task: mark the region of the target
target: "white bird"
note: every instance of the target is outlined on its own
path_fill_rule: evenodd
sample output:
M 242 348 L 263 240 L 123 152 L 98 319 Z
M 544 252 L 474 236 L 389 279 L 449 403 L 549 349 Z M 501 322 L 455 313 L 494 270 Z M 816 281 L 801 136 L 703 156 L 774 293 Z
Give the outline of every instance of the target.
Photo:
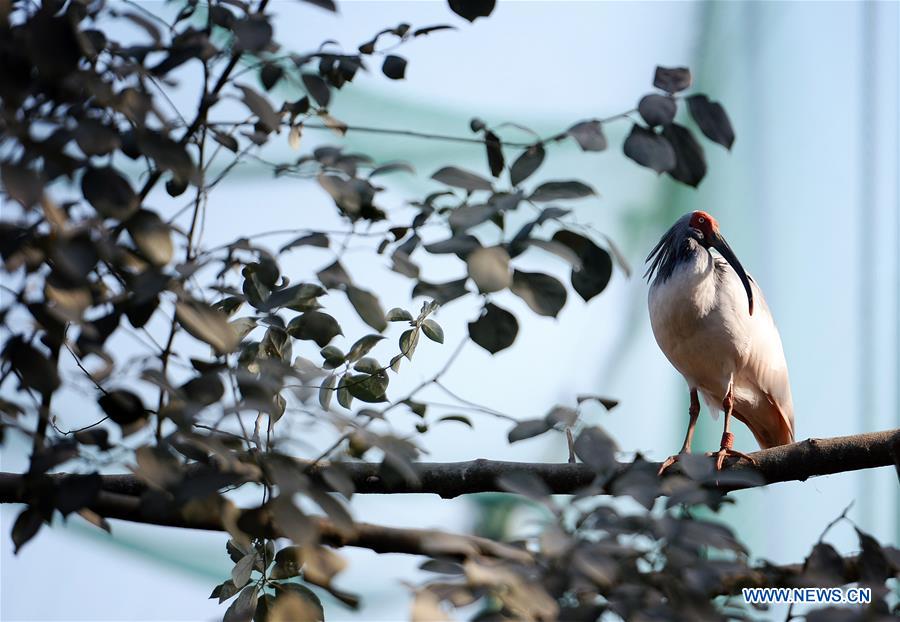
M 690 393 L 689 424 L 680 453 L 689 453 L 700 408 L 698 393 L 702 395 L 715 419 L 719 410 L 724 412 L 724 429 L 719 451 L 715 452 L 717 469 L 721 469 L 727 455 L 753 459 L 733 449 L 733 435 L 729 429 L 731 415 L 747 425 L 762 449 L 794 442 L 793 407 L 788 372 L 780 336 L 759 287 L 746 272 L 721 234 L 716 220 L 706 212 L 695 211 L 681 217 L 662 237 L 647 259 L 650 264 L 645 276 L 652 279 L 648 299 L 651 324 L 656 341 L 667 358 L 686 380 Z M 678 459 L 677 455 L 667 459 L 660 468 L 660 475 Z M 722 256 L 717 258 L 709 251 L 712 247 Z

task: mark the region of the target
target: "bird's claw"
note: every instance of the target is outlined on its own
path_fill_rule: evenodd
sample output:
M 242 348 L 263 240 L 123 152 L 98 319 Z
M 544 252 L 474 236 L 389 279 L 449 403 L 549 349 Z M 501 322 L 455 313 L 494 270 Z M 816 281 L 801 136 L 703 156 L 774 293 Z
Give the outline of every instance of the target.
M 708 452 L 707 455 L 716 458 L 716 470 L 722 470 L 726 457 L 733 457 L 739 460 L 742 458 L 748 460 L 751 464 L 756 465 L 756 461 L 749 455 L 731 448 L 723 447 L 716 452 Z
M 669 456 L 661 465 L 658 471 L 658 476 L 663 476 L 664 472 L 677 462 L 682 454 L 682 453 Z

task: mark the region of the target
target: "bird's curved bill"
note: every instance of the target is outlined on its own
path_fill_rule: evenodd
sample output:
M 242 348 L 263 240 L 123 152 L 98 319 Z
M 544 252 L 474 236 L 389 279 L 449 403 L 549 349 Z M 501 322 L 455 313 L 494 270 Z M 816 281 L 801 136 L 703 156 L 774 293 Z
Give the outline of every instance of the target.
M 725 239 L 720 234 L 716 233 L 711 246 L 716 249 L 735 271 L 739 277 L 744 287 L 748 297 L 750 315 L 753 315 L 753 295 L 750 280 L 744 269 Z

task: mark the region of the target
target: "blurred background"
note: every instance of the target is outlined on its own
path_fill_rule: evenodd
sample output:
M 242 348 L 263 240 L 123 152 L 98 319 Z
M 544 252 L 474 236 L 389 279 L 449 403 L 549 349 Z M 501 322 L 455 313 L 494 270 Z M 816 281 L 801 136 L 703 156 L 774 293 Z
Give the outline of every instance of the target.
M 330 112 L 346 123 L 469 136 L 468 121 L 476 115 L 494 126 L 509 120 L 548 136 L 586 118 L 601 118 L 630 110 L 650 88 L 656 65 L 691 67 L 695 90 L 723 103 L 738 136 L 731 153 L 704 140 L 710 171 L 698 189 L 684 187 L 634 164 L 620 153 L 630 122 L 608 124 L 609 151 L 585 155 L 573 144 L 554 145 L 534 181 L 579 178 L 593 184 L 600 196 L 573 203 L 578 220 L 613 238 L 632 268 L 630 278 L 617 269 L 608 290 L 587 304 L 572 296 L 557 320 L 537 317 L 508 292 L 496 299 L 519 316 L 521 327 L 516 345 L 494 357 L 468 343 L 444 383 L 462 397 L 523 419 L 541 417 L 556 404 L 572 405 L 580 393 L 599 393 L 622 401 L 611 413 L 586 408 L 586 421 L 607 427 L 624 451 L 659 460 L 679 449 L 687 419 L 687 388 L 654 343 L 647 317 L 643 259 L 670 223 L 687 210 L 704 209 L 719 219 L 724 235 L 762 287 L 781 331 L 792 380 L 798 440 L 887 429 L 900 425 L 900 132 L 898 122 L 900 2 L 866 2 L 499 2 L 492 16 L 470 25 L 452 14 L 443 2 L 343 1 L 338 16 L 292 0 L 270 4 L 278 40 L 291 50 L 309 51 L 328 38 L 351 50 L 380 30 L 406 21 L 416 27 L 449 22 L 459 29 L 413 40 L 398 52 L 410 60 L 404 82 L 390 82 L 374 68 L 335 96 Z M 42 532 L 15 557 L 8 534 L 17 508 L 3 506 L 0 611 L 2 620 L 195 620 L 219 618 L 226 608 L 205 597 L 230 572 L 222 535 L 113 523 L 113 538 L 74 519 Z M 735 493 L 738 504 L 722 514 L 758 558 L 784 563 L 801 561 L 823 528 L 851 502 L 850 518 L 884 542 L 900 543 L 900 497 L 893 469 L 878 469 Z M 316 182 L 273 178 L 270 169 L 252 162 L 239 167 L 211 196 L 202 242 L 210 247 L 252 231 L 307 227 L 335 230 L 343 225 Z M 368 522 L 517 536 L 527 532 L 541 515 L 498 494 L 463 499 L 357 496 L 351 505 Z M 426 179 L 444 163 L 487 172 L 482 147 L 349 132 L 345 138 L 310 129 L 303 134 L 301 153 L 321 144 L 339 144 L 382 161 L 401 159 L 414 163 L 419 175 L 385 178 L 387 204 L 400 204 L 438 187 Z M 394 620 L 408 617 L 408 583 L 422 580 L 415 558 L 345 549 L 350 566 L 336 584 L 362 590 L 363 607 L 355 613 L 322 597 L 330 620 Z M 434 427 L 420 439 L 430 462 L 484 458 L 535 461 L 565 461 L 565 439 L 554 433 L 508 446 L 509 422 L 473 414 L 477 431 L 451 422 Z M 447 345 L 420 347 L 416 362 L 393 381 L 389 396 L 397 398 L 441 367 L 477 313 L 477 300 L 462 300 L 438 310 Z M 352 245 L 344 262 L 354 277 L 377 288 L 385 308 L 409 305 L 410 281 L 388 270 L 389 260 Z M 283 271 L 305 278 L 334 260 L 325 249 L 304 249 L 285 256 Z M 84 396 L 74 393 L 58 401 L 60 419 L 70 429 L 96 420 Z M 2 458 L 3 471 L 20 470 L 28 461 L 25 440 L 10 434 Z M 715 449 L 722 425 L 703 414 L 694 449 Z M 189 110 L 197 76 L 186 69 L 170 97 Z M 442 263 L 418 256 L 426 281 L 441 281 L 460 276 Z M 522 267 L 566 275 L 563 262 L 527 254 Z M 841 527 L 828 537 L 844 554 L 858 549 L 853 529 Z M 338 301 L 333 308 L 349 335 L 363 334 L 363 325 Z M 296 159 L 285 136 L 264 155 L 270 162 Z M 179 4 L 145 1 L 140 5 L 166 18 L 178 13 Z M 755 450 L 752 435 L 738 423 L 736 448 Z M 311 455 L 329 443 L 325 436 L 307 438 Z M 171 199 L 159 192 L 147 202 L 161 208 Z M 394 422 L 400 431 L 416 422 L 411 417 Z M 264 240 L 275 249 L 289 237 Z M 125 357 L 134 344 L 115 350 Z

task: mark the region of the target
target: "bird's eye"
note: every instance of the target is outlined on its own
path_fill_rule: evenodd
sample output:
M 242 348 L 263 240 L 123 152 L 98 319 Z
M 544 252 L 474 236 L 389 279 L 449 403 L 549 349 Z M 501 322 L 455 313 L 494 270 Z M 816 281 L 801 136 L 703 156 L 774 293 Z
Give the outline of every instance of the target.
M 701 217 L 698 220 L 699 223 L 701 224 L 705 223 L 705 218 Z

